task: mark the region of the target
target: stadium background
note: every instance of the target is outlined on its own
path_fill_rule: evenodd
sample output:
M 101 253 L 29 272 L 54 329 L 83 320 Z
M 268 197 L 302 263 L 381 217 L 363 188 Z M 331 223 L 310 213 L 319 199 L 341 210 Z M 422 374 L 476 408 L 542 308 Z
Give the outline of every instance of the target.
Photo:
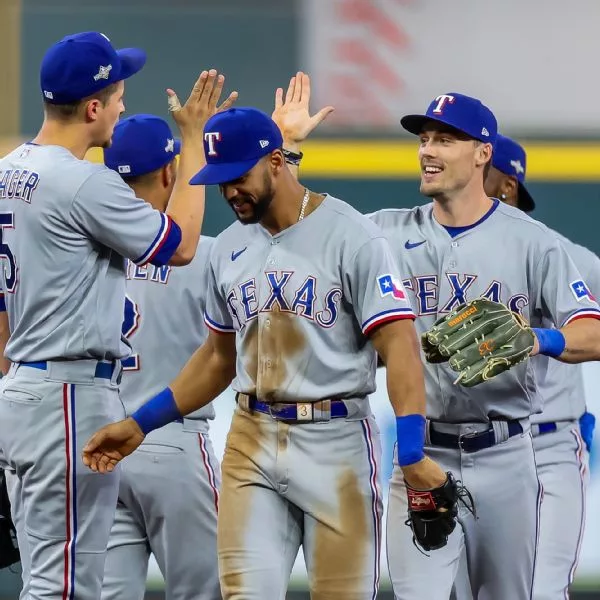
M 240 105 L 253 105 L 270 112 L 275 87 L 285 86 L 291 75 L 300 67 L 312 75 L 316 108 L 333 103 L 337 112 L 306 146 L 301 178 L 314 190 L 331 192 L 366 212 L 389 206 L 410 206 L 424 202 L 418 193 L 415 143 L 397 125 L 403 113 L 423 110 L 434 95 L 455 90 L 478 96 L 496 112 L 503 132 L 518 138 L 529 151 L 529 188 L 539 203 L 534 217 L 599 253 L 600 241 L 597 230 L 600 219 L 600 125 L 597 108 L 600 91 L 595 61 L 600 52 L 600 41 L 594 28 L 600 20 L 600 4 L 595 0 L 579 0 L 576 12 L 560 0 L 454 0 L 451 4 L 442 0 L 102 0 L 0 0 L 0 150 L 2 154 L 35 133 L 41 122 L 41 101 L 38 85 L 39 64 L 45 48 L 65 34 L 94 29 L 106 33 L 117 47 L 141 45 L 149 54 L 148 66 L 127 85 L 127 113 L 148 112 L 166 115 L 164 88 L 173 86 L 183 98 L 201 68 L 216 67 L 228 76 L 227 88 L 240 90 Z M 600 598 L 600 519 L 590 509 L 577 579 L 577 598 Z M 204 233 L 215 235 L 230 223 L 233 215 L 213 190 L 209 192 Z M 222 449 L 233 402 L 230 391 L 216 402 L 218 416 L 211 431 L 218 454 Z M 384 396 L 376 393 L 373 402 L 385 440 L 387 467 L 393 436 L 393 422 Z M 598 366 L 586 365 L 589 404 L 600 414 Z M 17 598 L 18 572 L 0 571 L 0 600 Z M 600 466 L 593 456 L 588 508 L 600 506 Z M 306 597 L 304 565 L 300 559 L 293 574 L 297 598 Z M 161 580 L 154 563 L 149 571 L 149 597 L 160 599 Z

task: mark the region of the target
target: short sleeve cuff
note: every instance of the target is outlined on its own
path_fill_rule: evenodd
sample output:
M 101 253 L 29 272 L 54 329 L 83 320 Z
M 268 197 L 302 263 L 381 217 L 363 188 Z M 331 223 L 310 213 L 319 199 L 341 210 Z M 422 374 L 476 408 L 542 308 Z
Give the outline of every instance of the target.
M 402 319 L 410 319 L 414 320 L 415 316 L 411 308 L 405 307 L 407 308 L 399 308 L 383 311 L 371 317 L 364 322 L 361 327 L 363 332 L 368 337 L 372 331 L 378 327 L 386 323 Z
M 142 266 L 150 263 L 157 266 L 162 266 L 167 264 L 181 243 L 182 235 L 180 227 L 166 214 L 161 214 L 161 226 L 157 235 L 150 246 L 143 255 L 134 261 L 138 265 Z
M 600 311 L 596 309 L 592 308 L 582 309 L 575 312 L 571 314 L 563 324 L 563 327 L 574 321 L 584 318 L 591 318 L 600 319 Z
M 204 314 L 204 321 L 208 328 L 218 333 L 235 333 L 235 329 L 233 326 L 221 324 L 210 318 L 206 312 Z

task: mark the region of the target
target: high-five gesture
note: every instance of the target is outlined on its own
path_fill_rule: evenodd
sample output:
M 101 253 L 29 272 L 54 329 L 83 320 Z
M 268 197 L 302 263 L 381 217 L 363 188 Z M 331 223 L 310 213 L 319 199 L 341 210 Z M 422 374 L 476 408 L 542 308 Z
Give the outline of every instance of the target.
M 206 121 L 217 112 L 230 108 L 238 97 L 238 91 L 233 91 L 223 103 L 218 105 L 226 78 L 213 69 L 201 73 L 193 88 L 187 101 L 182 106 L 175 92 L 171 89 L 167 89 L 169 109 L 182 135 L 189 132 L 202 133 Z
M 334 106 L 326 106 L 311 117 L 309 110 L 311 87 L 310 78 L 308 74 L 299 71 L 290 81 L 285 97 L 282 87 L 277 89 L 275 95 L 275 107 L 272 117 L 280 129 L 287 149 L 296 151 L 297 148 L 320 123 L 334 110 Z

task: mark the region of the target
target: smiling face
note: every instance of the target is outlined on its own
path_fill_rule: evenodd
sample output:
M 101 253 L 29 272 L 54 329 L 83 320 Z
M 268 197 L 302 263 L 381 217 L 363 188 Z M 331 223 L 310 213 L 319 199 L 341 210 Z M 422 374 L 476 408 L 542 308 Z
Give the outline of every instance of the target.
M 483 169 L 485 165 L 491 158 L 492 146 L 473 139 L 455 129 L 434 121 L 425 124 L 420 134 L 419 158 L 421 170 L 421 181 L 420 190 L 423 195 L 433 198 L 446 197 L 451 196 L 467 187 L 474 179 L 479 177 L 483 182 Z
M 275 195 L 273 178 L 270 168 L 269 157 L 265 157 L 258 162 L 249 172 L 237 179 L 219 186 L 221 193 L 231 207 L 239 221 L 244 224 L 252 224 L 260 222 L 267 212 Z

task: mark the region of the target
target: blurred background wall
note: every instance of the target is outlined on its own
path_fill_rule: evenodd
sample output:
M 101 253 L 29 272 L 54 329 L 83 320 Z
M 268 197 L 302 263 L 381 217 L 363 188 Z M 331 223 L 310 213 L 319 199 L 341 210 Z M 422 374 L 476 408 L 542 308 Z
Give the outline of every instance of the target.
M 301 68 L 312 75 L 315 109 L 332 103 L 337 110 L 306 146 L 301 178 L 313 189 L 337 195 L 366 213 L 383 207 L 412 206 L 425 201 L 419 196 L 415 141 L 397 125 L 402 114 L 423 111 L 434 96 L 454 90 L 479 97 L 495 111 L 502 131 L 519 139 L 528 151 L 529 188 L 539 204 L 534 217 L 599 253 L 600 123 L 598 112 L 600 81 L 596 74 L 600 45 L 600 3 L 596 0 L 579 0 L 576 4 L 553 0 L 247 0 L 0 0 L 0 152 L 5 152 L 36 132 L 42 117 L 38 78 L 40 61 L 46 48 L 66 34 L 93 29 L 105 33 L 117 47 L 141 46 L 148 52 L 148 67 L 127 83 L 126 102 L 128 113 L 149 112 L 167 116 L 165 88 L 171 87 L 185 97 L 201 69 L 215 67 L 227 75 L 227 89 L 240 91 L 240 103 L 271 111 L 275 87 L 286 86 L 290 76 Z M 600 526 L 592 520 L 589 524 L 576 583 L 579 594 L 600 598 Z M 215 235 L 232 221 L 232 214 L 214 190 L 210 190 L 204 232 Z M 230 396 L 217 406 L 218 418 L 213 428 L 217 449 L 224 439 L 231 407 Z M 0 598 L 17 598 L 18 575 L 0 571 Z M 600 505 L 599 472 L 594 468 L 589 506 Z M 590 402 L 596 402 L 598 375 L 589 369 Z M 160 579 L 153 565 L 148 585 L 160 588 Z M 303 587 L 302 564 L 296 571 L 295 586 Z M 383 407 L 386 399 L 377 395 L 373 404 Z M 381 408 L 384 431 L 385 408 Z

